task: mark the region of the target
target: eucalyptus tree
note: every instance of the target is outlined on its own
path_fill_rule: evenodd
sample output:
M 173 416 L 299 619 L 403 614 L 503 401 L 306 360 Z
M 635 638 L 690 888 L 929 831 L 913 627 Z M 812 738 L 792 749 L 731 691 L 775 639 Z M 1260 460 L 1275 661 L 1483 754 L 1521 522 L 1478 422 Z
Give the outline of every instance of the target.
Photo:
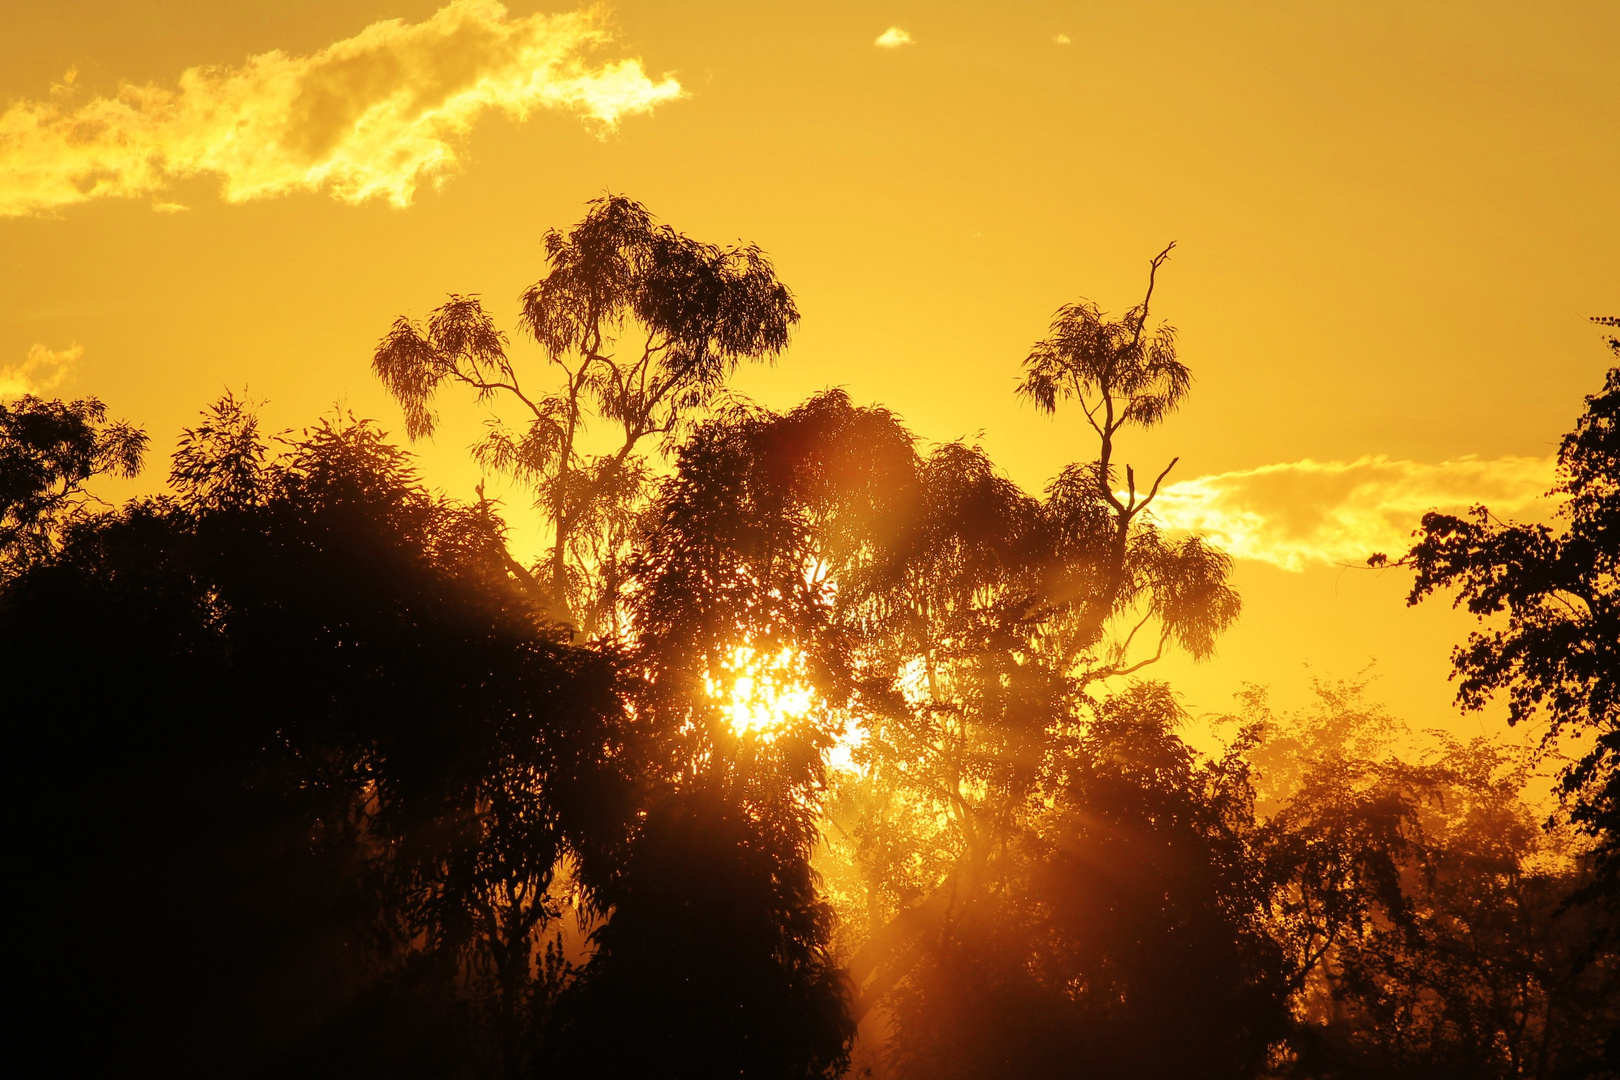
M 1213 603 L 1202 618 L 1193 616 L 1195 605 L 1215 599 L 1205 592 L 1192 597 L 1169 585 L 1198 563 L 1206 564 L 1194 579 L 1206 582 L 1222 576 L 1220 560 L 1195 539 L 1177 551 L 1161 547 L 1156 533 L 1142 520 L 1178 459 L 1172 459 L 1141 492 L 1133 465 L 1116 463 L 1117 441 L 1129 428 L 1147 429 L 1159 425 L 1177 410 L 1191 388 L 1191 370 L 1177 358 L 1174 327 L 1162 323 L 1149 335 L 1148 319 L 1157 273 L 1174 248 L 1174 242 L 1151 260 L 1145 298 L 1116 321 L 1110 321 L 1094 302 L 1084 300 L 1061 307 L 1052 321 L 1049 335 L 1034 346 L 1024 362 L 1025 377 L 1018 392 L 1042 411 L 1053 415 L 1061 404 L 1074 401 L 1097 437 L 1097 459 L 1068 467 L 1049 492 L 1066 539 L 1087 551 L 1082 573 L 1065 577 L 1056 595 L 1072 607 L 1065 646 L 1076 652 L 1094 647 L 1118 609 L 1151 579 L 1161 590 L 1149 614 L 1162 615 L 1156 660 L 1173 637 L 1199 657 L 1209 654 L 1215 634 L 1237 616 L 1235 601 Z M 1128 673 L 1120 664 L 1135 635 L 1127 635 L 1109 661 L 1094 668 L 1091 678 Z M 1187 566 L 1174 569 L 1161 563 L 1179 557 Z
M 650 451 L 673 445 L 713 401 L 740 362 L 773 360 L 785 348 L 799 313 L 764 252 L 754 245 L 723 247 L 699 242 L 657 223 L 641 203 L 611 194 L 592 201 L 585 218 L 567 232 L 548 231 L 543 241 L 549 272 L 521 294 L 520 329 L 543 348 L 551 366 L 544 372 L 523 371 L 508 353 L 509 340 L 475 296 L 453 294 L 422 323 L 401 316 L 378 344 L 372 368 L 404 409 L 407 433 L 412 440 L 433 434 L 438 422 L 431 404 L 444 383 L 461 384 L 480 402 L 503 401 L 527 414 L 516 431 L 495 422 L 472 450 L 477 461 L 531 486 L 550 529 L 550 552 L 535 576 L 514 563 L 512 572 L 546 597 L 554 617 L 587 633 L 614 626 L 624 553 L 635 511 L 648 489 Z M 600 453 L 586 450 L 586 428 L 595 420 L 610 428 L 612 447 Z
M 1105 678 L 1133 673 L 1176 646 L 1203 657 L 1238 611 L 1225 557 L 1196 538 L 1169 539 L 1145 517 L 1155 488 L 1137 492 L 1129 469 L 1120 495 L 1111 487 L 1117 440 L 1127 427 L 1157 423 L 1179 404 L 1189 380 L 1166 329 L 1147 335 L 1145 303 L 1112 325 L 1086 304 L 1063 310 L 1051 340 L 1036 347 L 1027 382 L 1052 403 L 1089 392 L 1103 442 L 1098 460 L 1066 468 L 1040 497 L 1021 490 L 977 447 L 952 442 L 925 451 L 893 414 L 829 391 L 784 414 L 738 406 L 713 416 L 688 439 L 646 517 L 631 571 L 630 613 L 637 632 L 627 659 L 644 673 L 637 712 L 685 740 L 671 762 L 697 763 L 692 780 L 735 776 L 734 792 L 756 820 L 788 822 L 784 835 L 804 834 L 804 807 L 825 806 L 833 852 L 823 866 L 848 918 L 843 928 L 858 1015 L 907 977 L 930 942 L 941 943 L 975 903 L 992 907 L 1028 881 L 1028 852 L 1059 778 L 1054 764 L 1084 731 L 1092 695 Z M 702 691 L 738 647 L 791 660 L 788 677 L 814 689 L 817 709 L 763 738 L 738 738 Z M 856 770 L 827 772 L 822 756 L 843 727 Z
M 656 733 L 665 751 L 656 757 L 663 796 L 646 810 L 641 844 L 603 895 L 613 904 L 612 919 L 594 934 L 595 956 L 563 1003 L 559 1056 L 583 1072 L 623 1075 L 821 1077 L 842 1071 L 853 1031 L 844 979 L 830 948 L 833 915 L 810 867 L 827 752 L 835 730 L 827 709 L 852 697 L 851 673 L 830 616 L 831 580 L 816 570 L 817 552 L 843 526 L 857 533 L 874 508 L 904 485 L 913 450 L 889 417 L 851 408 L 843 395 L 832 391 L 783 416 L 750 407 L 731 407 L 698 428 L 679 450 L 674 474 L 661 484 L 633 557 L 627 608 L 636 633 L 622 650 L 637 719 Z M 710 689 L 740 651 L 785 663 L 789 679 L 807 679 L 824 705 L 817 715 L 764 731 L 739 730 Z
M 1095 690 L 1106 680 L 1139 672 L 1175 647 L 1203 659 L 1239 612 L 1239 599 L 1227 580 L 1231 560 L 1198 537 L 1168 538 L 1147 511 L 1175 461 L 1142 486 L 1132 466 L 1118 464 L 1122 435 L 1163 422 L 1184 401 L 1192 375 L 1176 357 L 1173 328 L 1148 326 L 1153 284 L 1170 248 L 1151 260 L 1147 296 L 1115 322 L 1088 301 L 1065 306 L 1026 359 L 1021 394 L 1048 412 L 1075 401 L 1097 436 L 1097 457 L 1065 467 L 1038 499 L 999 476 L 983 451 L 962 445 L 945 445 L 918 462 L 918 525 L 901 544 L 883 544 L 869 564 L 839 583 L 838 604 L 845 624 L 859 628 L 868 679 L 881 673 L 897 690 L 901 707 L 870 711 L 861 721 L 864 738 L 853 754 L 862 771 L 842 784 L 834 805 L 837 843 L 861 870 L 843 877 L 871 920 L 850 966 L 867 987 L 858 1008 L 868 1007 L 906 973 L 919 928 L 970 908 L 973 897 L 1003 894 L 1024 872 L 1016 843 L 1050 804 L 1054 755 L 1081 735 Z
M 700 543 L 660 547 L 660 516 L 715 515 L 715 506 L 681 507 L 679 483 L 651 484 L 651 454 L 679 446 L 683 461 L 704 453 L 698 421 L 718 403 L 728 376 L 745 360 L 769 360 L 781 352 L 798 317 L 790 294 L 757 247 L 715 248 L 654 224 L 645 209 L 626 198 L 598 199 L 574 230 L 546 235 L 549 273 L 522 296 L 521 329 L 546 351 L 555 379 L 538 392 L 507 353 L 508 342 L 474 297 L 453 297 L 421 326 L 402 318 L 376 350 L 375 369 L 405 408 L 408 433 L 417 438 L 434 430 L 432 399 L 445 381 L 462 383 L 483 400 L 508 399 L 529 413 L 520 431 L 494 426 L 473 451 L 478 461 L 532 484 L 551 529 L 551 554 L 532 577 L 520 566 L 510 570 L 547 597 L 552 617 L 598 637 L 626 677 L 621 686 L 639 733 L 658 752 L 640 762 L 647 800 L 621 862 L 595 895 L 609 917 L 594 930 L 592 959 L 561 1003 L 552 1063 L 585 1071 L 645 1068 L 674 1075 L 823 1076 L 840 1069 L 851 1033 L 841 978 L 826 949 L 831 912 L 816 894 L 808 860 L 815 810 L 805 795 L 821 762 L 818 738 L 741 746 L 721 722 L 704 677 L 745 638 L 750 625 L 741 608 L 709 604 L 711 591 L 696 581 Z M 613 446 L 601 454 L 588 452 L 587 423 L 608 425 Z

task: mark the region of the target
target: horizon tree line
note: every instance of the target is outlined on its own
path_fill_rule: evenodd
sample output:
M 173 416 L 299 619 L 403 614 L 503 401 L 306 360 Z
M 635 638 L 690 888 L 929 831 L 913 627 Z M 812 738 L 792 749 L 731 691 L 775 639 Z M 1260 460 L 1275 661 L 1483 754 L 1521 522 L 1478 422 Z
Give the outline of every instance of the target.
M 973 445 L 923 446 L 890 412 L 831 390 L 778 414 L 725 390 L 737 366 L 780 356 L 799 314 L 763 251 L 691 241 L 624 196 L 605 196 L 572 229 L 545 234 L 546 275 L 522 293 L 519 325 L 546 353 L 540 372 L 521 365 L 477 297 L 453 294 L 423 322 L 397 319 L 372 363 L 416 438 L 436 430 L 435 395 L 447 385 L 520 411 L 517 429 L 492 421 L 473 455 L 530 487 L 550 540 L 533 567 L 512 558 L 495 504 L 435 496 L 373 422 L 337 417 L 274 446 L 247 404 L 227 394 L 179 439 L 165 494 L 98 511 L 84 497 L 94 475 L 138 473 L 148 443 L 96 401 L 0 403 L 0 657 L 23 867 L 27 1038 L 57 1059 L 138 1075 L 384 1071 L 407 1076 L 1064 1076 L 1616 1076 L 1616 610 L 1620 369 L 1613 369 L 1560 449 L 1561 530 L 1430 514 L 1402 563 L 1416 570 L 1411 602 L 1453 588 L 1475 614 L 1507 616 L 1457 652 L 1464 706 L 1507 691 L 1515 721 L 1551 714 L 1545 751 L 1582 732 L 1593 739 L 1559 780 L 1568 812 L 1544 829 L 1525 802 L 1531 767 L 1488 740 L 1440 742 L 1421 760 L 1396 751 L 1398 726 L 1354 685 L 1322 686 L 1314 709 L 1279 716 L 1258 691 L 1241 702 L 1223 753 L 1199 754 L 1177 733 L 1187 718 L 1166 685 L 1131 679 L 1173 648 L 1204 658 L 1240 613 L 1227 556 L 1197 537 L 1167 537 L 1146 512 L 1175 462 L 1137 478 L 1120 439 L 1171 417 L 1192 385 L 1169 326 L 1149 323 L 1155 284 L 1174 244 L 1151 260 L 1144 300 L 1114 320 L 1089 300 L 1063 307 L 1025 360 L 1020 394 L 1042 411 L 1078 409 L 1097 439 L 1094 458 L 1065 467 L 1038 496 L 1018 489 Z M 735 676 L 739 656 L 778 658 L 751 676 L 809 690 L 808 712 L 770 731 L 734 728 L 712 688 Z M 842 739 L 853 767 L 828 765 Z

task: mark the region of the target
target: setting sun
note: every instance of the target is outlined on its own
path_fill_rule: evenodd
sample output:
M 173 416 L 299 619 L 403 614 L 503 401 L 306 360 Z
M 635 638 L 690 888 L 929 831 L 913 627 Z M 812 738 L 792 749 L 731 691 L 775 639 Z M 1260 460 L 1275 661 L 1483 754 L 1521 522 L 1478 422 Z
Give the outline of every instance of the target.
M 791 649 L 785 648 L 773 654 L 762 654 L 748 646 L 737 646 L 722 664 L 719 673 L 704 677 L 706 690 L 719 705 L 736 735 L 771 738 L 786 726 L 808 719 L 813 707 L 813 692 L 803 680 L 802 661 Z

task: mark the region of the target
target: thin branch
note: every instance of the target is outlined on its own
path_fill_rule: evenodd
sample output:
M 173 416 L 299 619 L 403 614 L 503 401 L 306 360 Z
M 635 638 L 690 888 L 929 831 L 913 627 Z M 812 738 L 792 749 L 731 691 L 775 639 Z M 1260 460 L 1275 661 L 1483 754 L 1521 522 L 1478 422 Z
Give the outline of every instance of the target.
M 452 375 L 460 381 L 482 391 L 490 391 L 499 389 L 509 391 L 521 401 L 538 418 L 542 418 L 545 414 L 535 403 L 524 394 L 516 384 L 515 379 L 511 382 L 498 381 L 490 382 L 472 378 L 463 373 L 459 369 L 453 368 Z
M 1099 435 L 1103 435 L 1103 429 L 1098 423 L 1096 417 L 1096 412 L 1101 406 L 1100 402 L 1096 405 L 1089 405 L 1084 395 L 1081 395 L 1079 399 L 1083 411 L 1090 425 Z
M 1119 647 L 1118 655 L 1122 660 L 1128 653 L 1136 635 L 1155 615 L 1151 608 L 1131 630 Z
M 1154 654 L 1133 665 L 1123 668 L 1110 668 L 1102 669 L 1087 676 L 1085 682 L 1129 675 L 1161 660 L 1169 637 L 1169 632 L 1166 628 L 1161 634 L 1158 647 Z
M 1150 277 L 1148 287 L 1141 308 L 1141 313 L 1134 332 L 1132 346 L 1133 351 L 1139 347 L 1142 331 L 1148 318 L 1149 306 L 1155 283 L 1157 270 L 1168 257 L 1177 244 L 1174 240 L 1150 262 Z
M 1179 461 L 1179 456 L 1172 460 L 1158 476 L 1155 480 L 1149 493 L 1135 509 L 1139 512 L 1147 508 L 1156 496 L 1163 481 Z

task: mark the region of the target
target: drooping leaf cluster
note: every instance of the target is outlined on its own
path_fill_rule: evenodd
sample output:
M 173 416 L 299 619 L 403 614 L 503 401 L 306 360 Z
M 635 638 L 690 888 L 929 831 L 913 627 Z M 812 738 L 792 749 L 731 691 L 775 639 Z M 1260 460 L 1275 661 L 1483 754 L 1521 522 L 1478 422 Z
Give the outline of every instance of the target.
M 1191 371 L 1177 359 L 1174 327 L 1161 326 L 1148 335 L 1147 322 L 1156 274 L 1176 245 L 1171 244 L 1151 261 L 1148 291 L 1142 303 L 1130 309 L 1121 320 L 1111 322 L 1094 302 L 1084 300 L 1061 307 L 1051 323 L 1050 336 L 1034 345 L 1025 362 L 1026 374 L 1019 392 L 1048 414 L 1056 411 L 1060 402 L 1075 401 L 1104 440 L 1103 458 L 1109 458 L 1112 436 L 1128 426 L 1151 427 L 1162 422 L 1177 409 L 1191 387 Z

